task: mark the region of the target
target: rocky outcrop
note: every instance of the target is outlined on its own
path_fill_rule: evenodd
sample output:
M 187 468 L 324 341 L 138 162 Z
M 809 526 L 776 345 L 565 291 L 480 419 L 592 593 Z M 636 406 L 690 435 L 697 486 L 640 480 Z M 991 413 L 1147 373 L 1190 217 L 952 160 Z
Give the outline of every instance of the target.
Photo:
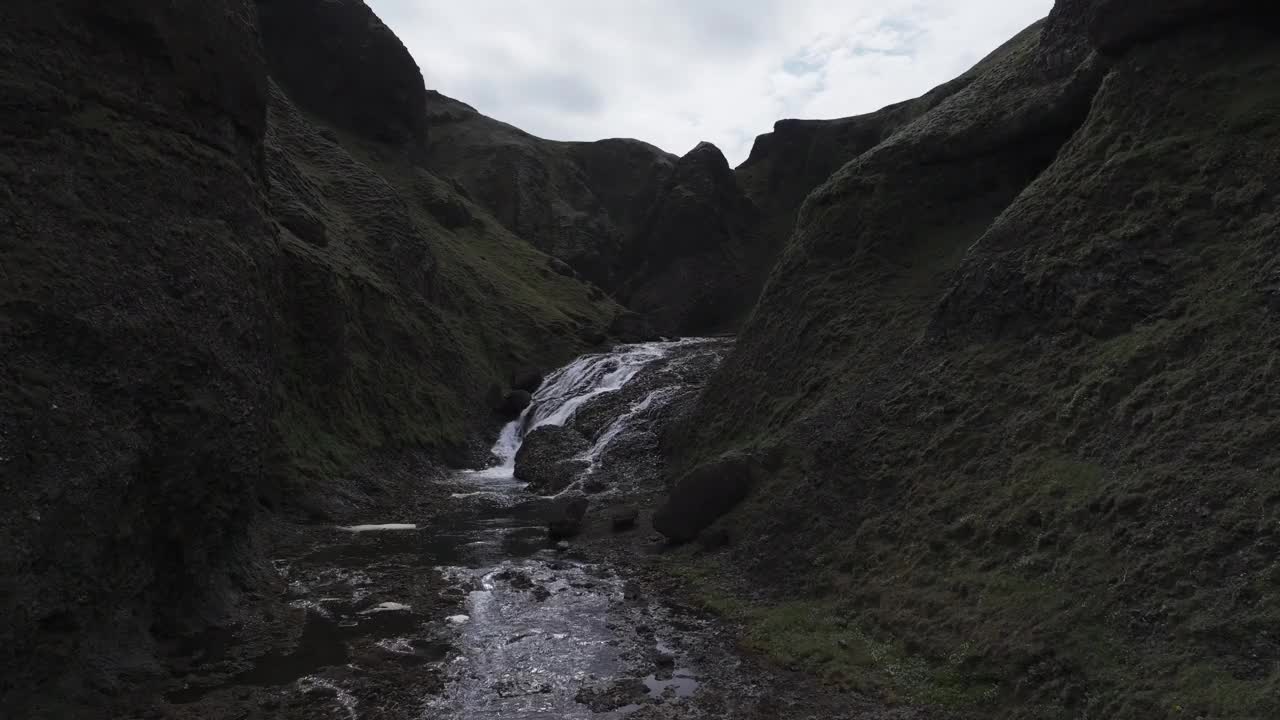
M 590 447 L 587 442 L 575 429 L 563 426 L 547 425 L 534 430 L 525 437 L 515 458 L 514 476 L 520 481 L 529 483 L 531 491 L 550 495 L 558 493 L 572 484 L 585 469 L 588 463 L 575 459 Z
M 286 90 L 294 103 L 339 128 L 388 144 L 423 146 L 426 141 L 426 92 L 419 69 L 402 43 L 366 5 L 358 0 L 257 0 L 262 37 L 271 76 Z
M 606 140 L 588 143 L 546 141 L 483 115 L 461 102 L 431 91 L 426 105 L 433 130 L 427 164 L 433 171 L 448 176 L 511 231 L 569 265 L 582 276 L 610 291 L 617 287 L 625 270 L 620 264 L 627 242 L 639 230 L 674 164 L 675 158 L 648 144 L 633 140 Z
M 731 556 L 758 581 L 831 599 L 841 620 L 892 641 L 948 677 L 949 693 L 999 688 L 982 713 L 1025 718 L 1049 707 L 1067 714 L 1133 718 L 1182 713 L 1227 717 L 1266 717 L 1278 711 L 1267 677 L 1280 649 L 1263 628 L 1278 620 L 1270 587 L 1275 462 L 1262 448 L 1273 446 L 1275 394 L 1260 367 L 1280 329 L 1274 316 L 1275 156 L 1275 15 L 1214 3 L 1214 19 L 1170 12 L 1208 8 L 1208 3 L 1060 3 L 1042 30 L 1026 35 L 959 90 L 852 160 L 805 200 L 794 232 L 737 347 L 676 439 L 686 469 L 731 448 L 786 447 L 786 461 L 720 522 L 732 530 Z M 966 642 L 966 656 L 954 664 L 947 655 Z
M 719 150 L 705 143 L 679 159 L 639 141 L 614 139 L 586 143 L 546 141 L 484 116 L 464 104 L 433 92 L 428 99 L 432 129 L 429 162 L 434 171 L 450 176 L 511 231 L 529 240 L 645 317 L 648 333 L 695 334 L 734 328 L 752 302 L 777 246 L 760 247 L 760 236 L 752 230 L 757 216 Z
M 727 456 L 693 469 L 677 481 L 663 504 L 654 514 L 653 527 L 672 541 L 687 542 L 694 539 L 704 529 L 747 497 L 760 477 L 761 469 L 747 457 Z
M 697 335 L 733 329 L 745 311 L 767 258 L 756 245 L 758 236 L 752 231 L 757 216 L 751 202 L 745 198 L 721 151 L 709 143 L 701 143 L 677 162 L 643 228 L 626 246 L 623 257 L 628 276 L 618 295 L 625 305 L 647 317 L 652 324 L 666 332 L 684 335 Z

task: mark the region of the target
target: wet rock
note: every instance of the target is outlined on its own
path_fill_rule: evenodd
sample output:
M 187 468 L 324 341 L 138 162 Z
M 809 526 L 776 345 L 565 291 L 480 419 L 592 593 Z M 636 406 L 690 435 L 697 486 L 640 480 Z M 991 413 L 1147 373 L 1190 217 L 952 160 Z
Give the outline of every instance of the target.
M 669 669 L 674 667 L 675 663 L 675 655 L 669 651 L 661 649 L 656 649 L 651 657 L 653 663 L 660 668 L 665 668 Z
M 677 542 L 686 542 L 695 539 L 701 531 L 746 498 L 756 481 L 760 471 L 755 462 L 746 456 L 732 455 L 696 468 L 679 480 L 664 503 L 654 515 L 653 527 L 671 540 Z
M 628 705 L 636 705 L 645 702 L 648 697 L 648 689 L 643 680 L 638 678 L 626 678 L 607 685 L 581 688 L 574 699 L 597 713 L 609 712 Z
M 528 407 L 532 400 L 532 394 L 525 390 L 512 390 L 505 395 L 497 411 L 504 417 L 511 419 L 515 419 Z
M 518 570 L 509 569 L 501 572 L 494 576 L 497 580 L 508 582 L 513 589 L 524 590 L 532 588 L 534 583 L 526 573 Z
M 540 585 L 534 587 L 532 591 L 532 595 L 537 602 L 544 602 L 551 596 L 551 592 L 546 588 Z
M 588 499 L 579 495 L 559 500 L 552 508 L 548 521 L 548 536 L 553 540 L 561 540 L 577 536 L 581 531 L 584 517 L 589 505 Z
M 606 484 L 598 478 L 590 478 L 583 483 L 582 487 L 583 491 L 589 494 L 598 494 L 604 492 L 607 488 Z
M 611 527 L 614 532 L 623 532 L 635 528 L 639 517 L 639 511 L 633 507 L 616 508 L 610 515 Z
M 530 393 L 536 392 L 541 386 L 544 380 L 544 375 L 540 370 L 530 367 L 524 367 L 513 373 L 511 385 L 514 389 L 526 391 Z
M 576 431 L 569 427 L 549 426 L 538 427 L 525 438 L 515 459 L 514 473 L 516 478 L 530 484 L 530 489 L 536 492 L 551 494 L 558 493 L 570 485 L 587 466 L 586 462 L 574 459 L 588 448 L 586 440 Z

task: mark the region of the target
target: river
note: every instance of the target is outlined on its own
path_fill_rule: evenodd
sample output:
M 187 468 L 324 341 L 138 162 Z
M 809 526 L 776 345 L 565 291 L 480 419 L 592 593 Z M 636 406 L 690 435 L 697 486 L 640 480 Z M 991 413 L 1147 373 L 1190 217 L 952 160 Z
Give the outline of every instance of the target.
M 622 718 L 657 704 L 671 709 L 699 695 L 704 671 L 683 648 L 685 634 L 711 624 L 706 618 L 684 617 L 662 600 L 643 596 L 624 567 L 615 567 L 587 541 L 550 541 L 545 518 L 560 499 L 535 495 L 515 475 L 516 458 L 525 437 L 540 426 L 573 424 L 587 441 L 575 460 L 579 473 L 560 495 L 580 495 L 585 482 L 595 479 L 587 523 L 608 524 L 607 511 L 638 496 L 659 494 L 655 435 L 666 413 L 679 402 L 688 402 L 729 345 L 727 340 L 689 339 L 620 346 L 606 353 L 585 355 L 548 376 L 521 417 L 501 430 L 486 468 L 452 472 L 430 479 L 431 504 L 308 535 L 304 549 L 276 560 L 276 569 L 288 584 L 286 601 L 291 611 L 307 613 L 301 635 L 291 647 L 263 654 L 243 668 L 224 658 L 226 638 L 208 638 L 200 656 L 204 667 L 239 667 L 216 683 L 194 673 L 183 688 L 168 694 L 173 717 L 234 717 L 244 700 L 268 717 L 495 719 Z M 643 524 L 626 532 L 652 535 Z

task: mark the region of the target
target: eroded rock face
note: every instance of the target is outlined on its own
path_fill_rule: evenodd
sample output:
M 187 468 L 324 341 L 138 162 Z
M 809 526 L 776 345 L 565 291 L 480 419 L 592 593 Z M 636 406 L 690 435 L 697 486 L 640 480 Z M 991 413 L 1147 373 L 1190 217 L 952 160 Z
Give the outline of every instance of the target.
M 627 273 L 621 262 L 628 241 L 639 230 L 674 164 L 675 158 L 644 142 L 618 139 L 587 143 L 567 143 L 544 140 L 481 114 L 466 104 L 431 91 L 426 102 L 433 131 L 427 163 L 434 171 L 450 176 L 508 229 L 565 263 L 587 279 L 612 292 Z
M 759 236 L 752 231 L 756 218 L 755 208 L 743 194 L 722 153 L 710 143 L 701 143 L 677 162 L 642 230 L 626 247 L 624 255 L 628 276 L 619 296 L 632 309 L 646 316 L 662 332 L 684 335 L 697 335 L 734 328 L 750 301 L 754 265 L 762 256 L 756 245 Z
M 433 131 L 428 163 L 435 169 L 454 178 L 510 230 L 567 264 L 573 271 L 618 297 L 660 334 L 694 334 L 734 328 L 754 298 L 776 246 L 762 247 L 753 227 L 757 220 L 752 204 L 745 198 L 720 151 L 705 142 L 680 159 L 639 141 L 616 139 L 587 143 L 546 141 L 484 116 L 465 104 L 433 92 L 427 100 Z
M 106 3 L 5 3 L 0 9 L 0 36 L 9 68 L 0 77 L 5 108 L 0 121 L 0 322 L 0 475 L 5 501 L 0 509 L 0 571 L 7 588 L 0 596 L 0 706 L 32 716 L 72 716 L 61 703 L 73 705 L 110 681 L 93 671 L 63 689 L 49 683 L 113 647 L 124 657 L 146 658 L 148 631 L 173 632 L 205 622 L 255 571 L 242 561 L 258 493 L 267 494 L 265 450 L 273 441 L 271 389 L 277 374 L 267 342 L 275 331 L 269 299 L 274 271 L 271 236 L 260 195 L 267 96 L 265 70 L 254 28 L 254 8 L 248 0 L 160 3 L 129 1 Z
M 419 68 L 404 46 L 362 0 L 257 0 L 264 45 L 271 75 L 301 107 L 342 128 L 381 142 L 399 145 L 425 145 L 427 128 L 426 93 Z

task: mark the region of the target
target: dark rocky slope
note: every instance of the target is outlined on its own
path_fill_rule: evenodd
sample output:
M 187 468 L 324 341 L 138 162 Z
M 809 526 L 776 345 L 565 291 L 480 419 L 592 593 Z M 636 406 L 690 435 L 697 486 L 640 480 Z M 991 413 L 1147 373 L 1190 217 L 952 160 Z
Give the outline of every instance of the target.
M 360 459 L 414 447 L 455 459 L 491 422 L 484 399 L 500 394 L 516 367 L 555 365 L 603 336 L 617 310 L 459 193 L 415 162 L 426 142 L 421 75 L 405 50 L 361 2 L 177 2 L 9 2 L 0 7 L 0 229 L 0 568 L 0 714 L 27 717 L 103 716 L 102 698 L 153 672 L 155 647 L 214 620 L 264 583 L 259 540 L 274 510 L 322 517 L 372 500 L 377 485 L 338 482 Z
M 1270 376 L 1277 347 L 1277 140 L 1280 124 L 1276 15 L 1257 4 L 1188 2 L 1154 5 L 1063 0 L 1040 31 L 1026 35 L 962 88 L 848 163 L 806 199 L 793 234 L 733 355 L 713 380 L 693 418 L 669 438 L 672 449 L 691 468 L 654 524 L 682 540 L 715 519 L 704 514 L 691 521 L 681 500 L 717 482 L 750 497 L 715 525 L 734 541 L 726 559 L 777 590 L 767 608 L 709 598 L 750 621 L 748 640 L 781 660 L 813 666 L 833 681 L 988 717 L 1269 717 L 1277 715 L 1280 601 L 1277 385 Z
M 637 140 L 612 139 L 593 142 L 560 142 L 541 139 L 483 115 L 463 103 L 433 92 L 427 99 L 432 130 L 427 163 L 436 172 L 456 183 L 510 230 L 565 262 L 570 268 L 646 318 L 659 333 L 703 334 L 735 327 L 755 297 L 763 271 L 774 258 L 754 230 L 755 212 L 718 149 L 704 143 L 680 159 Z

